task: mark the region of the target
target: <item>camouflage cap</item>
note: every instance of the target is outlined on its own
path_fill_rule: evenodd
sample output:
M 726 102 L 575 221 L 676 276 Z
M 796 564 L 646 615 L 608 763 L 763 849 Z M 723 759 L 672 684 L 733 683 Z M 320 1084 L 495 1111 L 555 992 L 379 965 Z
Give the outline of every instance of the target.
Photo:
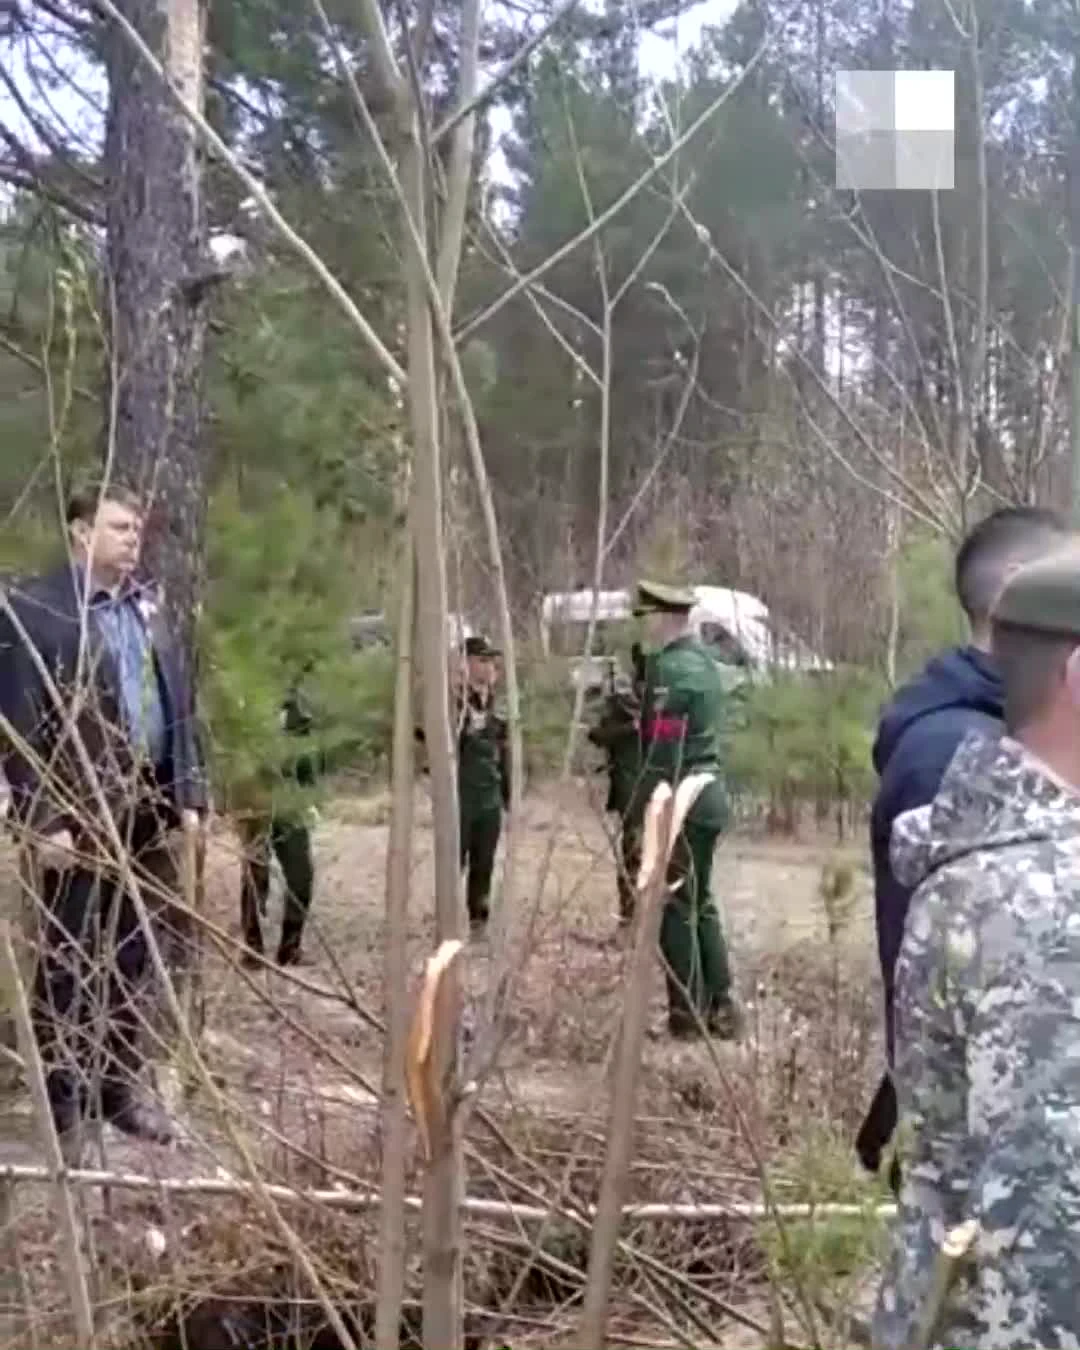
M 1007 581 L 994 607 L 992 618 L 995 623 L 1042 633 L 1080 640 L 1080 548 L 1074 545 L 1019 568 Z
M 670 585 L 641 579 L 637 584 L 637 595 L 634 611 L 636 617 L 652 612 L 665 612 L 680 613 L 689 611 L 696 604 L 696 598 L 692 588 Z

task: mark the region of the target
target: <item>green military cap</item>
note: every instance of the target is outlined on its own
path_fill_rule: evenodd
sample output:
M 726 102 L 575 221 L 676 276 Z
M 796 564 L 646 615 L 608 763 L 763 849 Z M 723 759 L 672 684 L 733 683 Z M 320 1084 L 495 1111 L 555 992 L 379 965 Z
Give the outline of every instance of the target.
M 1073 546 L 1021 567 L 1005 583 L 993 611 L 994 623 L 1080 640 L 1080 548 Z
M 464 645 L 465 655 L 469 657 L 480 658 L 498 658 L 501 654 L 485 635 L 474 635 L 467 638 Z
M 633 613 L 636 617 L 652 612 L 665 612 L 682 613 L 691 610 L 697 601 L 693 589 L 642 580 L 637 583 L 637 598 Z

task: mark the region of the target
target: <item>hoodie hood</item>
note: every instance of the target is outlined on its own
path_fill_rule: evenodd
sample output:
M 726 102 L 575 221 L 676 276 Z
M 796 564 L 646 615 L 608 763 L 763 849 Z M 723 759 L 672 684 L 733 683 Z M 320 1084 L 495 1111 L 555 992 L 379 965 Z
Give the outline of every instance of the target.
M 1003 717 L 1003 691 L 1000 679 L 988 655 L 969 645 L 947 651 L 930 662 L 922 673 L 900 689 L 882 715 L 873 750 L 873 764 L 880 777 L 900 741 L 912 725 L 924 718 L 956 707 L 1000 721 Z
M 946 773 L 933 803 L 902 814 L 894 823 L 889 857 L 896 878 L 913 889 L 940 868 L 970 854 L 1080 835 L 1080 795 L 1052 775 L 1051 771 L 1014 740 L 973 733 L 965 739 Z

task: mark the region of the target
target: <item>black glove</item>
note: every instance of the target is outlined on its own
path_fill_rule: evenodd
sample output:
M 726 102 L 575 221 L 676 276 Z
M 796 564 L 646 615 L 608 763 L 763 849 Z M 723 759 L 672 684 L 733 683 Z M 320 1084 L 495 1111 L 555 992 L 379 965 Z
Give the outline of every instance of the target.
M 855 1143 L 855 1150 L 864 1168 L 875 1175 L 880 1171 L 883 1154 L 894 1134 L 898 1123 L 898 1106 L 894 1084 L 887 1070 L 880 1080 L 873 1099 L 857 1135 Z M 901 1180 L 899 1163 L 894 1155 L 889 1166 L 889 1184 L 894 1194 L 899 1195 Z

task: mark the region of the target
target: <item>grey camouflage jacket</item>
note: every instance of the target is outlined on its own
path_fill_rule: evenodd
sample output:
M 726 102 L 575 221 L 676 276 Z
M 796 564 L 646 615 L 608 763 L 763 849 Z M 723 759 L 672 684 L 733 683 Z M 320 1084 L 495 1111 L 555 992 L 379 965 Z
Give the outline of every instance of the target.
M 873 1323 L 876 1350 L 907 1350 L 930 1299 L 938 1251 L 947 1230 L 971 1218 L 980 1224 L 974 1256 L 953 1287 L 931 1344 L 972 1350 L 1025 1350 L 1080 1346 L 1080 799 L 1014 741 L 974 737 L 962 743 L 932 804 L 898 818 L 892 837 L 892 861 L 897 877 L 916 885 L 897 972 L 898 1033 L 895 1078 L 906 1150 L 899 1215 Z

